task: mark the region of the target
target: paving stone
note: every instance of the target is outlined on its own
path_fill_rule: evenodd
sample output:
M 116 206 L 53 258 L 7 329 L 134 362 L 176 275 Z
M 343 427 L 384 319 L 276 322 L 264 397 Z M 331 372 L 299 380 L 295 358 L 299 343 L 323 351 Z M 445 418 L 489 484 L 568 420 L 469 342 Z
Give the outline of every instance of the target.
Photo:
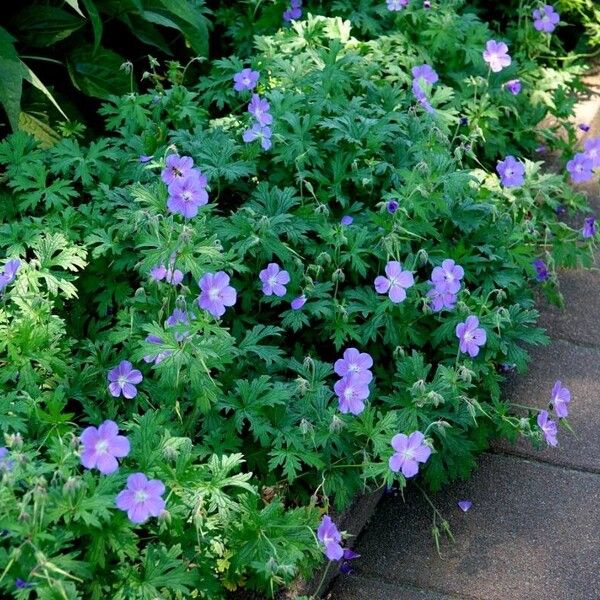
M 561 309 L 544 302 L 540 306 L 541 316 L 539 324 L 546 329 L 551 338 L 560 338 L 582 344 L 600 347 L 600 272 L 588 270 L 570 270 L 559 273 L 560 286 L 565 300 L 565 309 Z
M 465 600 L 466 596 L 450 595 L 399 584 L 390 584 L 377 580 L 365 578 L 353 574 L 340 576 L 331 592 L 325 596 L 326 600 Z
M 547 348 L 537 348 L 532 351 L 533 358 L 528 375 L 511 377 L 505 387 L 505 397 L 514 403 L 539 408 L 547 408 L 553 385 L 557 379 L 572 392 L 568 421 L 575 433 L 570 432 L 564 428 L 559 427 L 559 446 L 555 448 L 546 447 L 536 450 L 528 440 L 521 439 L 514 446 L 500 440 L 495 446 L 509 452 L 570 467 L 589 470 L 600 473 L 600 456 L 597 451 L 600 446 L 600 349 L 577 346 L 569 342 L 555 341 Z
M 440 557 L 437 553 L 431 535 L 431 510 L 417 489 L 411 485 L 405 493 L 406 503 L 398 496 L 384 497 L 377 512 L 356 546 L 362 557 L 354 564 L 358 576 L 374 580 L 382 579 L 388 585 L 412 586 L 478 600 L 593 600 L 600 597 L 600 554 L 597 549 L 600 538 L 600 475 L 572 470 L 505 455 L 484 454 L 471 481 L 454 484 L 439 494 L 432 496 L 433 502 L 450 523 L 456 543 L 443 543 Z M 455 505 L 459 499 L 470 499 L 474 506 L 465 514 Z M 332 599 L 345 600 L 346 596 L 338 594 L 334 587 Z

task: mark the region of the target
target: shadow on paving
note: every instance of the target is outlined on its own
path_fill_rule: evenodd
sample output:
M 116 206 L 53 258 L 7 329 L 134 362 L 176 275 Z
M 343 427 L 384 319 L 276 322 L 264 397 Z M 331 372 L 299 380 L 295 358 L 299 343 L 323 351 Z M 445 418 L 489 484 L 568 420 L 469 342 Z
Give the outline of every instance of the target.
M 356 549 L 362 556 L 355 563 L 355 574 L 338 578 L 329 597 L 333 600 L 386 599 L 395 600 L 465 598 L 484 600 L 595 600 L 600 594 L 600 555 L 597 548 L 600 537 L 600 475 L 578 471 L 504 455 L 484 454 L 472 480 L 453 485 L 432 499 L 449 523 L 455 537 L 455 543 L 444 543 L 439 557 L 431 535 L 432 511 L 416 488 L 410 485 L 405 504 L 400 496 L 385 498 L 380 505 L 375 519 L 359 540 Z M 473 508 L 465 514 L 457 506 L 457 500 L 471 499 Z

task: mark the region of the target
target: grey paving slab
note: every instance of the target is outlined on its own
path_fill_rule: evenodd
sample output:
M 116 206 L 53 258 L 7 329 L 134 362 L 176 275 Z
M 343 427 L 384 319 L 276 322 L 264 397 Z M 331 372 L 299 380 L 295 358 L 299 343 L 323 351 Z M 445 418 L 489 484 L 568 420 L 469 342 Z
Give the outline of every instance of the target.
M 546 328 L 551 338 L 560 338 L 572 341 L 576 343 L 600 347 L 600 272 L 591 270 L 570 270 L 559 273 L 561 289 L 565 299 L 565 309 L 561 309 L 543 302 L 540 307 L 541 315 L 539 325 Z
M 505 455 L 484 454 L 472 479 L 452 486 L 432 498 L 437 507 L 449 521 L 455 537 L 455 544 L 444 544 L 441 557 L 437 554 L 431 535 L 431 510 L 413 485 L 405 493 L 406 503 L 399 497 L 387 497 L 380 503 L 377 514 L 358 542 L 357 549 L 362 556 L 356 563 L 357 575 L 373 580 L 381 579 L 389 585 L 407 585 L 456 596 L 484 600 L 597 600 L 600 596 L 600 475 L 576 471 Z M 455 506 L 459 499 L 471 499 L 474 507 L 464 514 Z M 332 599 L 343 600 L 343 588 L 334 587 Z
M 600 473 L 600 375 L 600 349 L 578 346 L 566 341 L 554 340 L 549 347 L 537 348 L 532 351 L 533 358 L 528 375 L 511 377 L 505 387 L 505 398 L 515 403 L 538 408 L 547 408 L 555 381 L 560 380 L 571 392 L 568 421 L 575 433 L 572 433 L 561 427 L 559 431 L 559 446 L 555 448 L 544 447 L 536 450 L 529 440 L 519 440 L 514 446 L 502 441 L 496 443 L 495 447 L 503 449 L 508 452 L 575 468 L 584 469 Z
M 379 579 L 371 579 L 352 574 L 353 575 L 340 575 L 334 588 L 324 597 L 328 600 L 466 600 L 466 596 L 451 595 L 400 584 L 388 584 Z

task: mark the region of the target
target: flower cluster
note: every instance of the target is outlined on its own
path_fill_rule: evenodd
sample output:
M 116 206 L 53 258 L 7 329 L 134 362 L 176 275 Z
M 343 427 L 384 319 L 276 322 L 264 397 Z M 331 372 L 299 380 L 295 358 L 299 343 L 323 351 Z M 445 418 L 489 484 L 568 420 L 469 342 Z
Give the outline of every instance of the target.
M 188 156 L 179 156 L 171 153 L 166 160 L 166 165 L 161 174 L 161 178 L 168 187 L 169 196 L 167 202 L 169 212 L 182 215 L 186 218 L 191 218 L 197 215 L 199 207 L 208 203 L 208 194 L 206 190 L 207 180 L 198 169 L 194 168 L 193 159 Z
M 561 381 L 557 379 L 551 391 L 550 408 L 554 410 L 559 419 L 568 417 L 568 405 L 571 400 L 571 394 L 569 390 L 563 386 Z M 545 440 L 549 446 L 558 446 L 558 441 L 557 437 L 558 429 L 556 422 L 550 418 L 548 410 L 541 410 L 537 417 L 537 423 L 541 430 Z
M 373 378 L 371 370 L 373 359 L 368 353 L 361 353 L 357 348 L 348 348 L 343 354 L 342 358 L 337 360 L 334 365 L 334 372 L 341 377 L 334 386 L 334 390 L 338 398 L 340 412 L 356 415 L 362 413 L 365 407 L 364 401 L 369 397 L 369 385 Z
M 454 309 L 457 300 L 457 296 L 461 286 L 461 281 L 464 275 L 464 270 L 451 259 L 445 259 L 440 266 L 434 268 L 429 283 L 432 287 L 427 293 L 431 307 L 434 312 L 439 312 L 445 309 Z
M 118 470 L 119 464 L 117 459 L 127 457 L 130 451 L 130 443 L 126 436 L 119 435 L 118 425 L 110 420 L 105 420 L 98 428 L 91 426 L 84 429 L 80 436 L 82 447 L 80 458 L 82 466 L 88 469 L 98 469 L 103 475 L 110 475 Z M 165 502 L 161 497 L 165 490 L 163 483 L 158 480 L 149 480 L 143 473 L 137 473 L 129 476 L 127 480 L 127 487 L 117 495 L 115 501 L 117 508 L 126 512 L 131 522 L 138 524 L 146 522 L 150 516 L 157 517 L 165 510 Z
M 176 255 L 172 255 L 168 266 L 162 265 L 164 264 L 154 266 L 151 270 L 150 273 L 152 279 L 157 282 L 163 280 L 174 286 L 180 285 L 182 283 L 184 275 L 179 269 L 175 269 L 175 263 Z
M 271 147 L 271 137 L 272 133 L 269 126 L 273 120 L 270 110 L 270 105 L 268 101 L 257 94 L 253 94 L 252 98 L 248 106 L 248 111 L 256 122 L 248 129 L 244 131 L 242 136 L 245 143 L 250 143 L 256 140 L 260 140 L 263 150 L 269 150 Z

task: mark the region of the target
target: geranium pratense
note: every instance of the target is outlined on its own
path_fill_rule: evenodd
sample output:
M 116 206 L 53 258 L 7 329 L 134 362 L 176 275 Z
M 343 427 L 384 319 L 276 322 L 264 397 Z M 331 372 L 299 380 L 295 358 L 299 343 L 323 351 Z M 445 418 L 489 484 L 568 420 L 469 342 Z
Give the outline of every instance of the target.
M 409 478 L 415 476 L 419 470 L 419 463 L 425 463 L 430 457 L 432 450 L 425 442 L 425 437 L 423 433 L 416 431 L 408 436 L 402 433 L 395 435 L 390 442 L 395 452 L 389 459 L 389 467 L 394 472 L 401 471 L 405 478 Z
M 328 515 L 324 515 L 317 530 L 317 537 L 320 542 L 324 544 L 324 552 L 329 560 L 339 560 L 344 556 L 344 551 L 341 545 L 342 537 L 337 527 Z
M 541 282 L 546 281 L 549 277 L 549 272 L 547 267 L 545 263 L 542 259 L 535 259 L 532 264 L 536 272 L 536 279 Z
M 190 317 L 188 313 L 184 310 L 180 308 L 174 308 L 172 314 L 166 319 L 165 324 L 166 327 L 174 327 L 178 325 L 189 325 L 190 321 Z M 181 342 L 189 336 L 189 331 L 184 331 L 175 333 L 175 339 L 179 342 Z
M 180 270 L 176 269 L 168 268 L 163 265 L 157 265 L 152 268 L 150 273 L 153 280 L 158 282 L 164 280 L 169 283 L 175 286 L 181 284 L 183 280 L 184 275 Z
M 489 40 L 486 44 L 486 48 L 483 54 L 483 58 L 489 65 L 492 72 L 499 72 L 504 68 L 511 64 L 511 58 L 508 54 L 508 46 L 503 42 L 498 42 L 494 40 Z
M 283 19 L 287 22 L 294 20 L 300 19 L 302 15 L 302 10 L 301 8 L 302 4 L 302 0 L 290 0 L 290 5 L 288 9 L 283 13 Z
M 354 373 L 364 380 L 365 383 L 370 383 L 373 377 L 372 373 L 370 370 L 373 365 L 373 360 L 370 354 L 362 352 L 355 348 L 347 348 L 343 354 L 343 358 L 336 360 L 334 367 L 335 373 L 341 377 L 345 377 Z
M 590 216 L 585 218 L 582 230 L 582 236 L 587 239 L 592 237 L 596 234 L 597 228 L 596 222 L 594 216 Z
M 272 116 L 270 113 L 270 104 L 266 99 L 260 98 L 258 94 L 253 94 L 252 98 L 248 106 L 248 112 L 256 119 L 257 123 L 263 126 L 270 125 L 273 120 Z
M 549 418 L 549 413 L 545 410 L 541 410 L 537 417 L 537 423 L 542 431 L 545 440 L 548 445 L 553 446 L 558 446 L 557 433 L 557 426 L 555 422 Z
M 364 411 L 365 405 L 364 401 L 369 397 L 369 387 L 364 375 L 355 373 L 351 373 L 338 381 L 334 386 L 334 391 L 338 397 L 340 413 L 350 413 L 354 415 L 358 415 Z
M 118 463 L 117 458 L 122 458 L 128 456 L 130 449 L 130 444 L 127 437 L 119 435 L 119 429 L 116 423 L 111 420 L 106 420 L 97 428 L 92 426 L 85 428 L 80 437 L 83 448 L 80 459 L 83 466 L 88 469 L 96 468 L 103 474 L 111 474 L 118 470 Z
M 160 364 L 163 360 L 172 354 L 172 351 L 168 350 L 155 354 L 150 354 L 143 357 L 144 362 L 149 363 L 153 363 L 156 365 Z M 154 335 L 150 335 L 145 338 L 146 343 L 159 344 L 164 344 L 163 340 L 159 337 Z
M 413 79 L 412 86 L 413 92 L 418 101 L 423 105 L 428 112 L 434 112 L 433 108 L 427 99 L 426 89 L 430 87 L 439 80 L 438 75 L 429 64 L 424 64 L 412 68 Z
M 584 155 L 591 161 L 592 165 L 591 169 L 600 167 L 600 137 L 596 137 L 585 140 L 584 145 Z
M 569 162 L 568 160 L 566 167 L 571 176 L 572 181 L 575 183 L 583 183 L 593 179 L 593 161 L 585 153 L 577 153 Z
M 164 183 L 170 186 L 175 183 L 185 180 L 189 176 L 193 169 L 194 164 L 192 158 L 188 156 L 181 156 L 174 154 L 170 154 L 166 159 L 166 165 L 161 173 L 161 177 Z
M 386 0 L 386 2 L 388 10 L 393 12 L 396 11 L 400 11 L 402 10 L 408 6 L 409 0 Z
M 560 20 L 560 15 L 557 13 L 552 5 L 544 5 L 542 8 L 534 9 L 532 13 L 534 21 L 534 28 L 539 31 L 549 33 L 553 32 Z
M 463 512 L 467 512 L 472 506 L 472 502 L 468 500 L 462 500 L 457 503 L 459 507 Z
M 433 270 L 431 276 L 431 280 L 438 290 L 442 292 L 447 292 L 455 295 L 460 289 L 461 285 L 461 281 L 464 275 L 464 270 L 461 266 L 456 264 L 454 260 L 450 259 L 446 259 L 442 261 L 441 266 L 436 266 Z
M 136 385 L 140 383 L 143 379 L 142 373 L 138 370 L 134 369 L 132 363 L 124 359 L 118 366 L 109 371 L 107 378 L 109 382 L 109 391 L 113 397 L 118 397 L 122 395 L 128 399 L 136 398 L 137 392 Z
M 376 277 L 374 284 L 375 290 L 380 294 L 387 294 L 393 303 L 399 303 L 405 300 L 406 296 L 406 290 L 414 285 L 414 279 L 412 273 L 409 271 L 402 270 L 402 266 L 400 262 L 396 261 L 389 261 L 385 268 L 386 277 L 382 276 Z
M 254 71 L 249 68 L 244 68 L 243 70 L 233 76 L 234 86 L 234 90 L 240 92 L 246 90 L 251 90 L 255 88 L 257 84 L 258 80 L 260 76 L 259 72 Z
M 435 312 L 439 312 L 445 309 L 451 310 L 455 308 L 457 299 L 457 295 L 452 293 L 441 290 L 431 282 L 429 282 L 433 287 L 426 293 L 431 309 Z
M 165 509 L 166 504 L 162 497 L 165 491 L 165 486 L 160 480 L 154 479 L 150 480 L 142 473 L 136 473 L 128 476 L 126 488 L 119 493 L 116 498 L 116 506 L 127 513 L 129 520 L 137 524 L 145 523 L 150 517 L 158 517 Z
M 15 280 L 17 273 L 21 265 L 20 259 L 10 259 L 5 265 L 3 270 L 0 274 L 0 291 L 4 290 L 5 288 Z
M 256 140 L 260 140 L 263 150 L 269 150 L 272 144 L 271 139 L 272 133 L 270 128 L 266 126 L 262 126 L 257 123 L 243 132 L 242 138 L 245 143 L 250 143 Z
M 269 263 L 267 267 L 260 271 L 259 278 L 262 283 L 262 290 L 265 295 L 270 296 L 274 294 L 276 296 L 281 297 L 285 295 L 287 290 L 285 286 L 290 282 L 290 276 L 288 272 L 284 270 L 276 263 Z
M 181 215 L 187 218 L 191 218 L 197 215 L 199 207 L 208 203 L 208 195 L 205 188 L 206 184 L 206 179 L 199 171 L 194 170 L 183 180 L 177 181 L 169 186 L 169 197 L 167 202 L 167 206 L 170 212 Z
M 5 471 L 11 471 L 14 466 L 14 461 L 10 457 L 10 453 L 7 447 L 0 447 L 0 472 Z
M 571 395 L 569 390 L 562 386 L 562 381 L 557 380 L 554 385 L 551 394 L 551 405 L 559 418 L 564 418 L 568 416 L 568 405 L 571 400 Z
M 225 312 L 227 307 L 232 306 L 236 303 L 237 295 L 235 288 L 229 285 L 230 277 L 223 270 L 216 273 L 207 273 L 203 275 L 199 282 L 201 292 L 198 298 L 198 303 L 199 307 L 207 311 L 214 317 L 221 317 Z
M 306 296 L 303 294 L 299 296 L 292 300 L 291 304 L 291 308 L 294 310 L 298 310 L 302 308 L 306 302 L 307 300 Z
M 485 329 L 479 327 L 479 319 L 475 316 L 472 315 L 467 318 L 465 322 L 461 323 L 456 326 L 456 335 L 459 339 L 459 348 L 461 352 L 468 353 L 471 358 L 476 357 L 479 353 L 481 346 L 485 345 L 487 337 Z
M 348 215 L 343 215 L 340 221 L 340 223 L 344 226 L 348 226 L 352 224 L 354 220 L 352 216 Z
M 514 79 L 510 80 L 505 83 L 505 87 L 511 94 L 516 96 L 520 93 L 521 89 L 521 81 L 518 79 Z
M 509 155 L 502 161 L 498 161 L 496 170 L 500 177 L 503 187 L 519 187 L 525 182 L 525 166 L 513 156 Z

